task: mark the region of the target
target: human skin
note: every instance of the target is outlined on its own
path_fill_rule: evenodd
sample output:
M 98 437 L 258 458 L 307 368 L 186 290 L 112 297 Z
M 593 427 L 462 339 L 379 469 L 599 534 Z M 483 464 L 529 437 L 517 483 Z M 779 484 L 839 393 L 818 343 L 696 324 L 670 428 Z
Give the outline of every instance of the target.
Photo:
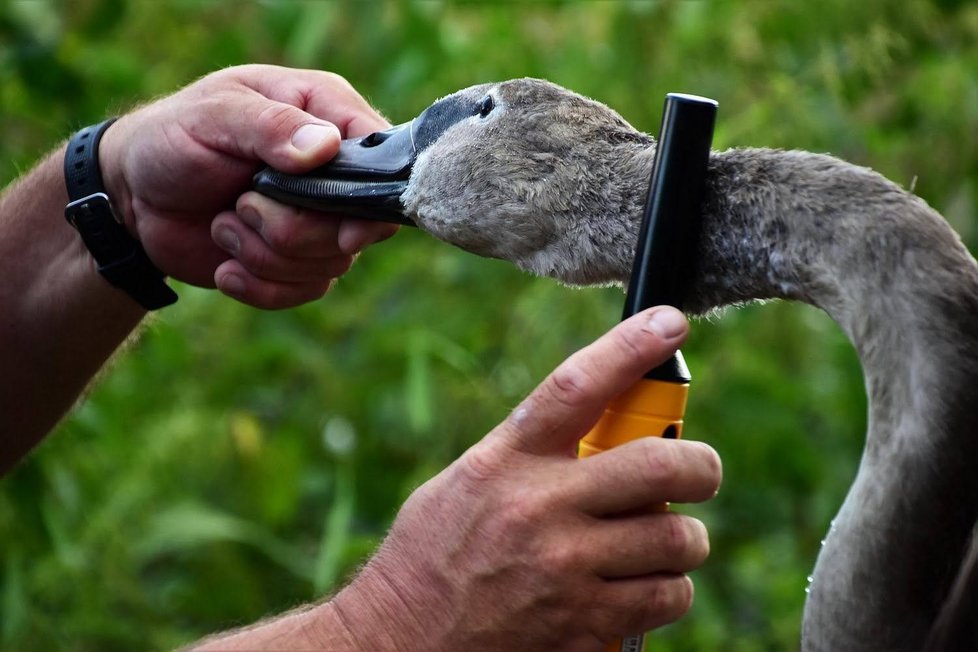
M 262 66 L 243 66 L 214 73 L 172 95 L 123 116 L 107 130 L 100 144 L 100 166 L 107 192 L 129 231 L 140 239 L 151 260 L 166 274 L 197 286 L 214 287 L 247 304 L 270 309 L 291 307 L 323 296 L 334 279 L 348 269 L 359 249 L 394 234 L 393 225 L 336 218 L 281 206 L 249 190 L 253 173 L 266 163 L 297 174 L 323 164 L 335 155 L 341 137 L 356 137 L 388 125 L 343 78 L 329 73 Z M 98 275 L 93 260 L 76 232 L 63 218 L 67 196 L 62 172 L 63 145 L 0 195 L 0 361 L 0 473 L 6 472 L 56 424 L 98 370 L 147 314 L 141 307 Z
M 610 639 L 655 628 L 681 617 L 692 603 L 693 587 L 685 573 L 699 566 L 710 551 L 705 527 L 696 519 L 673 512 L 657 512 L 654 507 L 661 502 L 698 502 L 714 497 L 721 479 L 720 459 L 710 447 L 700 442 L 644 438 L 593 457 L 576 459 L 575 444 L 599 418 L 607 402 L 637 381 L 645 371 L 668 358 L 685 338 L 688 326 L 679 312 L 661 306 L 632 317 L 561 365 L 491 433 L 410 496 L 393 524 L 388 537 L 357 577 L 334 598 L 238 632 L 203 641 L 196 650 L 272 649 L 357 651 L 542 650 L 600 651 Z

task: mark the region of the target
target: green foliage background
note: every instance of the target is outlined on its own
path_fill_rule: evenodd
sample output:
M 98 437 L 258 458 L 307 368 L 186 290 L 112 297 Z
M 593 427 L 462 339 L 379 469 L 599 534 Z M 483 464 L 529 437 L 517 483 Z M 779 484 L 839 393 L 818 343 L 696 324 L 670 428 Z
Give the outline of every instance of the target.
M 159 315 L 47 442 L 0 484 L 0 645 L 9 650 L 120 650 L 174 647 L 216 630 L 257 619 L 333 592 L 379 541 L 402 499 L 497 423 L 555 364 L 614 324 L 622 299 L 618 290 L 573 290 L 455 250 L 405 229 L 395 239 L 369 250 L 324 300 L 295 310 L 263 314 L 211 293 L 181 286 L 181 302 Z M 755 145 L 827 151 L 878 170 L 915 191 L 948 217 L 974 252 L 978 242 L 978 4 L 952 1 L 678 2 L 400 3 L 38 0 L 0 3 L 0 181 L 9 182 L 75 128 L 173 90 L 216 68 L 251 61 L 330 69 L 344 75 L 396 123 L 410 118 L 436 98 L 470 84 L 521 76 L 544 77 L 613 105 L 639 129 L 656 131 L 663 95 L 676 90 L 711 96 L 721 101 L 716 147 Z M 803 306 L 770 303 L 698 323 L 685 350 L 695 377 L 686 435 L 712 443 L 726 460 L 725 488 L 711 505 L 685 509 L 707 521 L 714 555 L 696 577 L 698 601 L 688 618 L 653 635 L 651 650 L 778 650 L 796 648 L 805 584 L 823 533 L 850 482 L 863 441 L 865 403 L 858 361 L 837 328 L 821 313 Z

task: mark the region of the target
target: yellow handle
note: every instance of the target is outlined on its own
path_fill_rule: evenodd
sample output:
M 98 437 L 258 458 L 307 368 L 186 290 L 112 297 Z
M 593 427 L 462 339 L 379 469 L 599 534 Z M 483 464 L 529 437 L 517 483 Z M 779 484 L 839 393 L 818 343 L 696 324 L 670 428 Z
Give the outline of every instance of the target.
M 643 379 L 611 402 L 599 421 L 579 444 L 578 457 L 587 457 L 645 436 L 664 436 L 678 439 L 681 435 L 689 387 L 689 383 L 677 383 L 647 379 Z M 605 648 L 605 652 L 641 652 L 644 647 L 644 633 L 614 640 Z M 663 512 L 668 505 L 662 505 Z
M 677 383 L 647 379 L 643 379 L 612 401 L 599 421 L 580 442 L 578 456 L 586 457 L 645 436 L 664 436 L 677 439 L 681 434 L 689 387 L 689 383 Z

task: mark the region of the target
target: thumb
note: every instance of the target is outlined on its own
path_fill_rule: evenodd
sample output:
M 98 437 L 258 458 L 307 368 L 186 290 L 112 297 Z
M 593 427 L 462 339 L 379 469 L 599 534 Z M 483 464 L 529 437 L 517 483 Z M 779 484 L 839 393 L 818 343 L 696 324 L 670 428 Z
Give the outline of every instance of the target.
M 276 101 L 257 95 L 246 110 L 250 117 L 236 135 L 241 152 L 284 172 L 295 174 L 304 172 L 324 164 L 336 155 L 341 139 L 339 129 L 333 124 L 289 104 Z
M 684 341 L 688 333 L 688 323 L 680 311 L 667 306 L 660 306 L 637 314 L 622 322 L 595 342 L 571 356 L 544 380 L 511 414 L 492 435 L 506 440 L 512 448 L 536 454 L 568 454 L 596 422 L 609 402 L 634 384 L 648 371 L 669 358 Z

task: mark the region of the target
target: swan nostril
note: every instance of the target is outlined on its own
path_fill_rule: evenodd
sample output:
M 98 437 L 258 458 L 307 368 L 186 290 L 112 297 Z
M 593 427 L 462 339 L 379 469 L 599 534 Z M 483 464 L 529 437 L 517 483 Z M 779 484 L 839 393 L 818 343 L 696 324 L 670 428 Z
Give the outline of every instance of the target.
M 374 147 L 384 142 L 391 134 L 387 132 L 374 132 L 361 139 L 360 145 L 364 147 Z

